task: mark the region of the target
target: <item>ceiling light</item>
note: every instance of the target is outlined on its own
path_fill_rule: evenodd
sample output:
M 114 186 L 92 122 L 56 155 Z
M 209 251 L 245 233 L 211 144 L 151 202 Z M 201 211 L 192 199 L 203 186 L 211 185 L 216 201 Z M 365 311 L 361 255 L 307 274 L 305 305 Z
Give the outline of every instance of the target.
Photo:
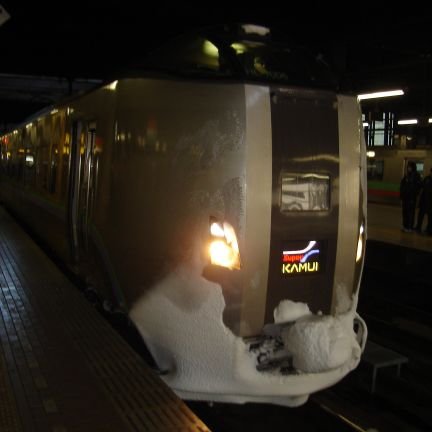
M 110 90 L 115 91 L 118 83 L 118 80 L 116 80 L 112 82 L 104 87 L 106 89 Z
M 399 96 L 404 94 L 403 90 L 393 90 L 389 91 L 384 91 L 371 93 L 363 94 L 358 95 L 358 100 L 370 99 L 387 97 L 394 96 Z
M 428 121 L 428 123 L 432 123 L 432 118 L 429 118 Z
M 261 36 L 265 36 L 269 34 L 270 33 L 270 29 L 266 27 L 258 25 L 250 24 L 245 24 L 241 26 L 243 30 L 246 34 L 256 34 Z
M 418 120 L 416 119 L 407 119 L 403 120 L 399 120 L 398 123 L 397 121 L 398 125 L 404 125 L 417 124 L 418 122 Z

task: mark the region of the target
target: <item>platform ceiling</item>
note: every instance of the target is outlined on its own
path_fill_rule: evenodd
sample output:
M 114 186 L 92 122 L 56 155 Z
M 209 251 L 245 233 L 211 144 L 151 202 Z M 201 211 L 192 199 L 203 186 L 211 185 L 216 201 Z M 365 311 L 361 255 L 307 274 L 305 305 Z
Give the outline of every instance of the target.
M 416 12 L 411 14 L 408 9 L 397 13 L 394 8 L 378 7 L 365 4 L 293 3 L 266 1 L 260 6 L 251 7 L 249 2 L 204 2 L 199 7 L 196 3 L 159 1 L 153 3 L 145 1 L 87 1 L 27 2 L 0 0 L 0 4 L 10 16 L 0 27 L 0 125 L 18 121 L 30 113 L 70 93 L 136 68 L 145 53 L 173 36 L 196 27 L 227 22 L 250 22 L 266 25 L 275 25 L 287 32 L 295 41 L 323 54 L 337 76 L 342 91 L 357 93 L 378 89 L 403 88 L 406 93 L 404 97 L 386 103 L 401 116 L 432 113 L 432 13 L 413 8 Z

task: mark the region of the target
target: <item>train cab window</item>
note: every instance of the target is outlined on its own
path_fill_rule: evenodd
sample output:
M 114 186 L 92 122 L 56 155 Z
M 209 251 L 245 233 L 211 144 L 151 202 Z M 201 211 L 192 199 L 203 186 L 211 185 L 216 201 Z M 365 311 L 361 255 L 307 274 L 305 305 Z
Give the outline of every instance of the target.
M 288 174 L 284 173 L 281 177 L 281 185 L 280 204 L 281 212 L 312 211 L 328 211 L 330 202 L 330 178 L 328 175 L 310 174 Z

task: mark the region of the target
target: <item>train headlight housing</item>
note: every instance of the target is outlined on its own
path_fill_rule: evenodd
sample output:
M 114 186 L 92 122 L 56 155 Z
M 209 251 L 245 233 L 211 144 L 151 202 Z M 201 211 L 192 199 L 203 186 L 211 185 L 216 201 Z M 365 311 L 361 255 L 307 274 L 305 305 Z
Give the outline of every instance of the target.
M 234 229 L 228 222 L 220 222 L 211 217 L 210 222 L 210 233 L 211 237 L 209 249 L 210 260 L 211 264 L 228 268 L 232 270 L 235 269 L 240 269 L 240 254 L 236 234 Z
M 359 233 L 357 248 L 356 257 L 356 262 L 358 262 L 362 259 L 365 241 L 365 234 L 364 223 L 360 224 Z

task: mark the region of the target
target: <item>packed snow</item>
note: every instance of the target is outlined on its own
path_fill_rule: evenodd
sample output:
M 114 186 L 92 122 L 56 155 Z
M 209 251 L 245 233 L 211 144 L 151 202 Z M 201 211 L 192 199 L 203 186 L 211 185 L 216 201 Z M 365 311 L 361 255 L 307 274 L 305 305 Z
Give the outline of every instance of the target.
M 311 311 L 306 303 L 298 302 L 294 302 L 290 300 L 282 300 L 279 304 L 274 311 L 274 322 L 278 324 L 281 323 L 295 321 L 300 318 L 311 314 Z
M 294 365 L 301 374 L 283 375 L 276 371 L 261 372 L 256 369 L 257 359 L 242 338 L 234 335 L 224 324 L 222 319 L 225 302 L 220 286 L 203 278 L 197 268 L 185 265 L 178 268 L 155 286 L 133 306 L 130 315 L 140 331 L 160 368 L 170 372 L 162 377 L 182 398 L 236 402 L 259 401 L 295 406 L 305 402 L 309 394 L 336 383 L 358 364 L 361 350 L 356 340 L 353 328 L 354 309 L 339 318 L 313 315 L 306 304 L 284 300 L 274 311 L 275 322 L 296 321 L 284 329 L 282 336 L 286 348 L 293 357 Z
M 352 355 L 355 339 L 353 331 L 348 332 L 347 330 L 338 319 L 331 316 L 315 316 L 302 317 L 292 326 L 283 331 L 282 337 L 284 344 L 287 349 L 293 356 L 293 364 L 296 369 L 303 372 L 321 372 L 341 366 L 350 359 Z

